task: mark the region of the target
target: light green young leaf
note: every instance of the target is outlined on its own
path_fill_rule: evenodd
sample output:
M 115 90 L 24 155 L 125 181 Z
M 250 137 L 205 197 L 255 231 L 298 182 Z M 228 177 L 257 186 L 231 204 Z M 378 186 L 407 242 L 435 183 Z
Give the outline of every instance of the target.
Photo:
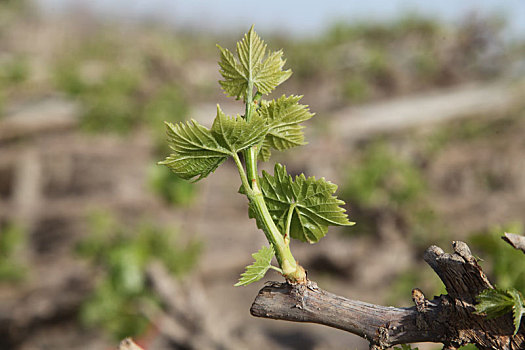
M 246 97 L 247 90 L 250 84 L 263 94 L 268 94 L 277 86 L 289 78 L 291 74 L 291 70 L 282 71 L 285 62 L 282 58 L 282 51 L 278 51 L 271 53 L 266 57 L 266 50 L 267 46 L 256 33 L 252 26 L 250 30 L 241 41 L 237 43 L 237 53 L 239 60 L 237 60 L 229 50 L 217 45 L 220 51 L 220 72 L 224 79 L 219 82 L 221 86 L 228 95 L 238 99 Z
M 249 31 L 249 32 L 245 34 L 243 39 L 236 44 L 237 48 L 237 52 L 245 77 L 253 77 L 255 72 L 259 67 L 265 55 L 267 46 L 261 38 L 257 34 L 254 30 L 254 27 L 252 26 Z
M 296 176 L 295 181 L 288 175 L 284 166 L 276 163 L 273 176 L 264 171 L 260 181 L 261 189 L 273 220 L 279 228 L 281 232 L 285 232 L 287 224 L 287 217 L 289 209 L 293 207 L 293 213 L 291 218 L 290 231 L 291 237 L 305 242 L 314 243 L 326 235 L 329 225 L 340 226 L 354 225 L 348 219 L 345 209 L 340 206 L 345 203 L 333 195 L 338 186 L 324 179 L 317 179 L 310 177 L 306 178 L 303 174 Z
M 190 122 L 174 124 L 170 123 L 166 123 L 167 129 L 168 141 L 173 152 L 172 154 L 159 164 L 166 165 L 176 174 L 181 178 L 189 180 L 197 177 L 195 181 L 205 178 L 227 159 L 231 152 L 220 145 L 211 133 L 211 131 L 194 120 Z
M 286 61 L 282 58 L 283 54 L 282 50 L 280 50 L 270 54 L 260 65 L 255 67 L 253 78 L 254 85 L 260 93 L 267 95 L 291 76 L 292 72 L 290 69 L 283 71 L 282 69 Z
M 262 160 L 266 161 L 270 158 L 271 152 L 271 148 L 281 151 L 297 146 L 304 145 L 304 135 L 302 131 L 303 127 L 301 123 L 311 118 L 315 114 L 309 113 L 308 106 L 297 103 L 303 96 L 293 96 L 285 97 L 284 95 L 278 99 L 267 102 L 263 102 L 258 112 L 264 120 L 265 119 L 269 126 L 269 130 L 267 135 L 261 148 L 260 155 Z
M 497 288 L 495 289 L 486 289 L 478 295 L 476 299 L 480 303 L 476 305 L 476 313 L 481 314 L 486 314 L 488 318 L 493 318 L 501 316 L 511 311 L 514 303 L 512 297 L 513 296 L 508 295 L 506 291 Z
M 490 319 L 498 317 L 508 313 L 512 312 L 515 329 L 515 334 L 518 332 L 522 318 L 525 313 L 524 299 L 520 292 L 513 288 L 506 290 L 496 289 L 487 289 L 480 293 L 476 299 L 480 303 L 476 305 L 476 313 L 480 314 L 484 314 Z
M 522 294 L 517 290 L 513 288 L 512 288 L 507 291 L 512 297 L 514 302 L 512 308 L 514 325 L 515 329 L 514 335 L 516 335 L 520 327 L 522 317 L 525 315 L 525 301 L 523 298 Z
M 229 50 L 225 49 L 218 45 L 217 46 L 220 51 L 220 59 L 219 63 L 221 76 L 223 76 L 224 80 L 219 81 L 219 83 L 228 96 L 236 97 L 237 99 L 244 98 L 246 94 L 248 77 L 244 72 L 241 65 L 237 61 L 234 56 Z
M 261 159 L 263 161 L 267 161 L 270 159 L 271 155 L 271 146 L 265 137 L 265 139 L 263 142 L 259 151 L 259 159 Z
M 271 261 L 274 255 L 274 251 L 272 246 L 269 247 L 263 246 L 260 250 L 251 256 L 256 260 L 252 265 L 247 266 L 245 272 L 241 274 L 241 278 L 239 280 L 234 286 L 244 286 L 250 284 L 259 280 L 264 277 L 266 273 L 271 266 Z
M 235 117 L 226 116 L 222 111 L 218 105 L 217 107 L 217 115 L 212 126 L 211 132 L 216 141 L 224 148 L 227 149 L 233 153 L 236 153 L 253 145 L 258 144 L 262 141 L 268 131 L 268 127 L 263 119 L 258 114 L 253 113 L 252 117 L 249 122 L 239 116 Z
M 511 311 L 514 303 L 512 297 L 505 290 L 497 289 L 487 289 L 481 292 L 476 299 L 480 303 L 476 305 L 476 312 L 479 314 L 485 314 L 489 319 L 501 316 Z
M 260 144 L 268 131 L 268 127 L 265 121 L 255 113 L 249 122 L 240 117 L 233 118 L 225 115 L 217 105 L 217 114 L 211 130 L 194 121 L 176 124 L 166 123 L 168 140 L 173 153 L 159 164 L 166 165 L 181 178 L 189 180 L 195 178 L 195 182 L 206 177 L 212 172 L 230 156 L 256 144 Z

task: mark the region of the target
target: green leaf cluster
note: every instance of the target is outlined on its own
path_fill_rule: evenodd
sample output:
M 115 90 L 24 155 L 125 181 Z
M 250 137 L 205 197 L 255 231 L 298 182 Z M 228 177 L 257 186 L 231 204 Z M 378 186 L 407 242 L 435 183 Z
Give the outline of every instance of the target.
M 175 206 L 188 206 L 192 204 L 195 198 L 197 192 L 196 187 L 192 184 L 176 176 L 172 176 L 170 169 L 166 167 L 160 167 L 155 164 L 149 169 L 148 176 L 148 186 L 153 193 L 161 198 L 165 203 Z
M 188 97 L 192 94 L 191 87 L 180 80 L 174 81 L 170 72 L 178 70 L 181 64 L 178 57 L 181 53 L 180 37 L 174 39 L 174 36 L 153 38 L 147 44 L 135 41 L 133 45 L 124 44 L 128 39 L 108 28 L 98 28 L 78 42 L 70 42 L 66 49 L 56 53 L 51 77 L 57 90 L 73 99 L 80 104 L 80 127 L 85 131 L 91 133 L 109 133 L 123 135 L 128 135 L 138 128 L 148 128 L 155 140 L 156 146 L 164 142 L 165 130 L 162 123 L 167 118 L 180 120 L 188 114 Z
M 234 286 L 244 286 L 260 280 L 272 266 L 271 261 L 274 255 L 274 250 L 272 246 L 268 247 L 263 246 L 260 250 L 251 256 L 256 260 L 252 265 L 247 266 L 245 272 L 241 274 L 241 278 L 239 280 Z
M 252 93 L 253 86 L 262 94 L 268 94 L 292 75 L 291 70 L 281 70 L 286 62 L 282 57 L 283 53 L 282 50 L 272 52 L 267 54 L 267 46 L 261 38 L 257 35 L 252 26 L 248 33 L 244 37 L 241 41 L 237 43 L 237 59 L 230 50 L 217 46 L 220 51 L 220 72 L 224 79 L 219 82 L 226 94 L 237 99 L 241 98 L 245 99 L 248 93 Z
M 513 321 L 515 330 L 514 335 L 518 332 L 521 323 L 521 319 L 525 312 L 525 300 L 520 292 L 513 288 L 506 289 L 506 290 L 496 288 L 494 289 L 487 289 L 485 290 L 477 296 L 477 301 L 480 303 L 476 305 L 476 312 L 480 314 L 485 314 L 490 319 L 502 316 L 508 313 L 512 312 Z
M 174 276 L 180 276 L 189 272 L 196 262 L 201 250 L 200 242 L 192 241 L 183 245 L 177 240 L 176 232 L 144 222 L 135 227 L 129 228 L 119 225 L 113 217 L 104 213 L 94 213 L 90 218 L 90 235 L 80 243 L 77 250 L 80 255 L 90 261 L 100 273 L 100 278 L 92 293 L 83 304 L 80 311 L 80 319 L 86 326 L 102 328 L 116 339 L 121 339 L 126 336 L 138 336 L 146 330 L 149 322 L 139 311 L 145 306 L 158 305 L 156 298 L 146 281 L 146 267 L 153 261 L 160 261 Z
M 263 161 L 268 161 L 270 157 L 272 149 L 281 151 L 306 144 L 304 140 L 303 127 L 301 123 L 308 120 L 314 116 L 309 111 L 307 106 L 298 103 L 302 96 L 291 96 L 287 97 L 283 95 L 279 99 L 268 102 L 263 100 L 259 113 L 268 123 L 269 129 L 260 150 L 260 156 Z
M 286 97 L 284 95 L 280 98 L 269 102 L 263 101 L 260 110 L 255 113 L 249 121 L 240 116 L 232 117 L 225 115 L 218 105 L 216 117 L 210 130 L 194 120 L 184 123 L 166 123 L 168 139 L 172 153 L 166 160 L 159 163 L 167 166 L 180 177 L 187 180 L 195 178 L 195 182 L 206 177 L 211 173 L 229 157 L 255 145 L 262 145 L 260 152 L 262 160 L 269 160 L 271 153 L 271 149 L 282 150 L 305 144 L 301 123 L 309 119 L 313 116 L 308 110 L 308 106 L 299 104 L 300 96 L 294 96 Z
M 0 227 L 0 282 L 7 282 L 11 283 L 15 282 L 19 282 L 23 280 L 27 272 L 26 263 L 20 258 L 24 256 L 23 251 L 26 246 L 26 234 L 21 227 L 12 223 L 8 223 L 3 226 L 5 227 Z
M 237 57 L 230 51 L 219 46 L 220 56 L 219 66 L 223 79 L 219 83 L 228 95 L 245 101 L 245 115 L 232 117 L 225 115 L 219 106 L 212 127 L 208 128 L 193 120 L 179 124 L 166 123 L 169 147 L 173 150 L 165 160 L 159 163 L 168 167 L 182 179 L 198 181 L 212 173 L 229 157 L 234 158 L 242 183 L 240 193 L 246 194 L 250 202 L 249 213 L 266 235 L 271 248 L 264 248 L 253 255 L 255 263 L 247 268 L 236 286 L 246 285 L 262 278 L 269 268 L 274 268 L 269 264 L 274 253 L 283 274 L 290 281 L 302 283 L 307 280 L 305 270 L 297 264 L 289 248 L 290 237 L 313 244 L 325 236 L 330 225 L 353 225 L 348 219 L 342 201 L 334 196 L 337 186 L 325 180 L 301 175 L 293 179 L 287 174 L 284 166 L 276 164 L 274 176 L 264 172 L 262 177 L 258 176 L 257 165 L 259 160 L 268 161 L 273 150 L 281 151 L 305 144 L 302 124 L 313 116 L 306 105 L 299 104 L 302 96 L 284 96 L 270 101 L 262 100 L 262 96 L 270 93 L 291 75 L 291 70 L 282 70 L 285 63 L 281 51 L 267 52 L 267 45 L 261 40 L 252 27 L 237 45 Z
M 337 226 L 343 226 L 354 225 L 348 219 L 345 209 L 340 207 L 345 203 L 333 195 L 337 189 L 337 185 L 325 180 L 324 178 L 318 179 L 311 177 L 306 178 L 304 174 L 296 176 L 294 181 L 287 173 L 285 166 L 276 163 L 273 176 L 263 170 L 263 176 L 259 179 L 264 197 L 272 218 L 282 233 L 304 242 L 315 243 L 325 236 L 330 225 Z M 251 217 L 255 217 L 253 207 L 250 213 Z
M 409 206 L 412 203 L 416 202 L 420 205 L 420 200 L 425 191 L 425 182 L 421 170 L 415 165 L 401 158 L 389 149 L 387 143 L 380 141 L 376 141 L 369 146 L 362 159 L 357 165 L 353 164 L 347 169 L 348 177 L 342 190 L 345 196 L 351 198 L 360 203 L 369 207 L 383 207 L 387 206 L 400 208 Z
M 159 163 L 167 166 L 180 177 L 187 180 L 195 179 L 197 181 L 208 176 L 212 172 L 228 158 L 247 148 L 262 142 L 268 129 L 267 125 L 262 118 L 256 115 L 249 121 L 239 116 L 233 118 L 225 115 L 217 105 L 217 114 L 211 130 L 193 120 L 189 122 L 176 124 L 166 123 L 169 144 L 173 152 L 166 160 Z

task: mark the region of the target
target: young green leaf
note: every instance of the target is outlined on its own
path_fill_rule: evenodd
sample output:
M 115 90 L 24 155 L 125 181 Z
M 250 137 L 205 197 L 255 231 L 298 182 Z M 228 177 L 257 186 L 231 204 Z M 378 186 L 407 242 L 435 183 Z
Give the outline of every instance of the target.
M 217 45 L 221 53 L 219 62 L 220 72 L 224 79 L 223 81 L 219 81 L 221 86 L 228 96 L 236 97 L 237 99 L 245 97 L 246 93 L 248 77 L 247 77 L 242 69 L 242 67 L 237 61 L 232 53 L 228 50 L 221 47 L 222 46 Z
M 282 59 L 283 53 L 281 49 L 270 54 L 259 66 L 255 67 L 253 81 L 255 86 L 259 92 L 266 95 L 273 91 L 276 87 L 284 82 L 291 76 L 292 72 L 290 69 L 283 71 L 282 69 L 286 61 L 287 60 Z
M 476 312 L 479 314 L 485 314 L 489 318 L 493 318 L 501 316 L 511 311 L 514 303 L 512 297 L 505 290 L 497 289 L 487 289 L 483 291 L 478 295 L 477 300 L 480 303 L 476 305 Z
M 240 117 L 232 118 L 225 115 L 217 105 L 217 114 L 211 130 L 194 121 L 176 124 L 166 123 L 169 143 L 173 153 L 159 164 L 166 165 L 181 178 L 189 180 L 197 177 L 195 181 L 205 178 L 230 156 L 256 144 L 261 143 L 268 131 L 268 127 L 263 119 L 255 114 L 249 122 Z
M 225 115 L 218 105 L 217 108 L 217 115 L 212 126 L 211 131 L 212 135 L 220 145 L 233 153 L 236 153 L 260 142 L 265 136 L 268 130 L 268 127 L 263 119 L 255 113 L 252 116 L 249 122 L 238 116 L 234 118 Z
M 245 77 L 250 77 L 254 76 L 254 72 L 258 69 L 265 55 L 267 46 L 264 42 L 256 33 L 253 26 L 249 29 L 249 32 L 245 34 L 243 39 L 236 44 L 237 52 L 243 72 Z
M 247 266 L 245 272 L 241 274 L 241 279 L 233 286 L 244 286 L 250 284 L 259 280 L 264 277 L 266 273 L 271 266 L 271 261 L 274 255 L 274 251 L 272 246 L 268 247 L 263 246 L 260 250 L 251 256 L 256 260 L 252 265 Z
M 523 297 L 521 293 L 517 290 L 513 288 L 512 288 L 507 291 L 512 297 L 514 302 L 512 308 L 514 325 L 515 329 L 514 335 L 516 335 L 520 327 L 521 320 L 523 316 L 524 314 L 525 316 L 525 305 Z
M 261 188 L 271 216 L 281 232 L 285 232 L 287 224 L 287 215 L 291 206 L 293 211 L 291 219 L 290 230 L 291 237 L 305 242 L 314 243 L 325 236 L 330 225 L 337 226 L 354 225 L 348 219 L 345 209 L 340 206 L 345 203 L 333 195 L 338 186 L 324 179 L 317 179 L 310 177 L 306 178 L 303 174 L 296 176 L 295 181 L 287 174 L 286 168 L 282 165 L 276 163 L 273 176 L 263 171 L 263 175 L 260 179 Z
M 258 91 L 263 94 L 268 94 L 277 86 L 289 78 L 291 74 L 291 70 L 282 71 L 285 62 L 282 58 L 282 51 L 271 52 L 265 59 L 267 46 L 256 33 L 252 26 L 250 30 L 241 41 L 237 43 L 237 53 L 239 60 L 237 60 L 229 50 L 217 45 L 220 51 L 220 72 L 224 79 L 219 82 L 224 91 L 230 96 L 238 98 L 245 98 L 249 86 L 255 86 Z
M 308 106 L 297 103 L 303 96 L 293 96 L 285 97 L 284 95 L 278 99 L 268 102 L 264 101 L 259 110 L 260 116 L 265 119 L 269 126 L 269 130 L 262 145 L 260 153 L 261 157 L 264 161 L 268 160 L 271 154 L 271 148 L 281 151 L 297 146 L 304 145 L 304 136 L 302 130 L 304 128 L 301 123 L 313 117 L 313 114 L 308 111 Z
M 158 163 L 167 166 L 176 174 L 181 178 L 189 180 L 196 177 L 195 182 L 206 177 L 218 167 L 231 153 L 230 151 L 221 146 L 213 136 L 209 129 L 193 120 L 190 122 L 174 124 L 170 123 L 166 123 L 167 129 L 168 140 L 173 153 L 163 161 Z
M 476 313 L 481 314 L 485 314 L 489 319 L 499 317 L 512 311 L 515 330 L 515 335 L 518 331 L 520 326 L 522 316 L 525 314 L 525 310 L 524 299 L 520 292 L 513 288 L 506 290 L 497 289 L 487 289 L 480 293 L 477 297 L 479 304 L 476 305 Z

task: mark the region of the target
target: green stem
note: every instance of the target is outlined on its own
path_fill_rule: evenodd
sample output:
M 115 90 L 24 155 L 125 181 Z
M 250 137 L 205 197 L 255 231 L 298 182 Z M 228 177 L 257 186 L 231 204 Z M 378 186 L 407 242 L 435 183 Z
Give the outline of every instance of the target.
M 296 206 L 296 203 L 294 203 L 290 205 L 287 217 L 286 226 L 286 228 L 284 238 L 286 244 L 289 244 L 290 240 L 290 231 L 291 221 L 293 216 L 293 212 Z
M 257 163 L 257 146 L 251 147 L 243 153 L 245 158 L 246 164 L 246 169 L 248 174 L 248 178 L 252 181 L 258 182 Z M 246 121 L 250 121 L 254 110 L 253 97 L 252 95 L 253 91 L 253 83 L 249 80 L 248 84 L 245 102 L 245 115 Z
M 282 235 L 272 219 L 265 202 L 262 192 L 261 192 L 258 187 L 252 189 L 253 195 L 251 202 L 256 212 L 268 240 L 274 247 L 276 257 L 285 277 L 296 280 L 297 264 L 290 250 L 289 246 L 285 241 Z
M 279 268 L 272 265 L 270 265 L 269 268 L 274 270 L 282 274 L 283 274 L 283 271 Z
M 252 104 L 253 100 L 253 95 L 252 97 L 253 91 L 253 83 L 250 78 L 249 82 L 248 80 L 248 85 L 246 93 L 245 104 L 245 115 L 246 121 L 250 121 L 253 108 Z
M 253 188 L 254 184 L 258 186 L 257 160 L 256 145 L 244 151 L 243 154 L 245 159 L 247 175 L 250 182 L 250 188 Z M 248 82 L 248 86 L 246 91 L 245 106 L 245 118 L 248 123 L 251 119 L 253 111 L 253 83 L 251 80 L 251 74 Z
M 257 188 L 259 184 L 257 168 L 257 146 L 253 146 L 246 150 L 245 155 L 247 174 L 248 178 L 251 183 L 252 187 L 257 186 Z
M 250 186 L 243 166 L 238 154 L 234 154 L 233 157 L 239 173 L 243 187 L 247 195 L 250 200 L 253 196 L 253 192 Z
M 286 279 L 295 282 L 302 282 L 306 281 L 306 274 L 304 270 L 295 260 L 290 250 L 289 243 L 289 238 L 285 239 L 275 224 L 270 214 L 259 186 L 257 166 L 257 159 L 258 151 L 257 146 L 254 146 L 243 152 L 245 158 L 246 170 L 246 175 L 238 157 L 234 157 L 244 186 L 258 218 L 265 234 L 269 242 L 273 245 L 278 263 Z M 245 100 L 246 106 L 245 115 L 246 121 L 250 120 L 255 107 L 253 103 L 253 84 L 249 82 Z

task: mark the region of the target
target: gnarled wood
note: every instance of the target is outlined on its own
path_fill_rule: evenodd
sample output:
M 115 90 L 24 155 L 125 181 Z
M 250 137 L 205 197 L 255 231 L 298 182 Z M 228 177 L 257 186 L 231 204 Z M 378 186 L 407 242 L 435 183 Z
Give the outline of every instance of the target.
M 262 317 L 300 322 L 318 323 L 350 332 L 369 340 L 373 348 L 386 348 L 398 344 L 420 342 L 434 342 L 444 344 L 444 348 L 451 349 L 470 343 L 476 344 L 479 349 L 495 349 L 516 350 L 525 348 L 525 333 L 523 325 L 517 335 L 513 336 L 513 326 L 510 314 L 491 320 L 474 313 L 475 298 L 482 290 L 493 287 L 464 242 L 453 241 L 454 254 L 447 254 L 440 247 L 432 246 L 425 252 L 424 259 L 438 275 L 446 286 L 448 295 L 443 295 L 428 301 L 419 289 L 414 289 L 412 295 L 416 306 L 409 308 L 386 307 L 348 299 L 322 290 L 313 282 L 303 285 L 292 285 L 285 283 L 272 283 L 261 289 L 251 308 L 252 315 Z
M 523 236 L 511 233 L 505 233 L 505 235 L 501 238 L 504 240 L 508 243 L 512 245 L 515 249 L 521 250 L 524 254 L 525 252 L 525 237 Z

